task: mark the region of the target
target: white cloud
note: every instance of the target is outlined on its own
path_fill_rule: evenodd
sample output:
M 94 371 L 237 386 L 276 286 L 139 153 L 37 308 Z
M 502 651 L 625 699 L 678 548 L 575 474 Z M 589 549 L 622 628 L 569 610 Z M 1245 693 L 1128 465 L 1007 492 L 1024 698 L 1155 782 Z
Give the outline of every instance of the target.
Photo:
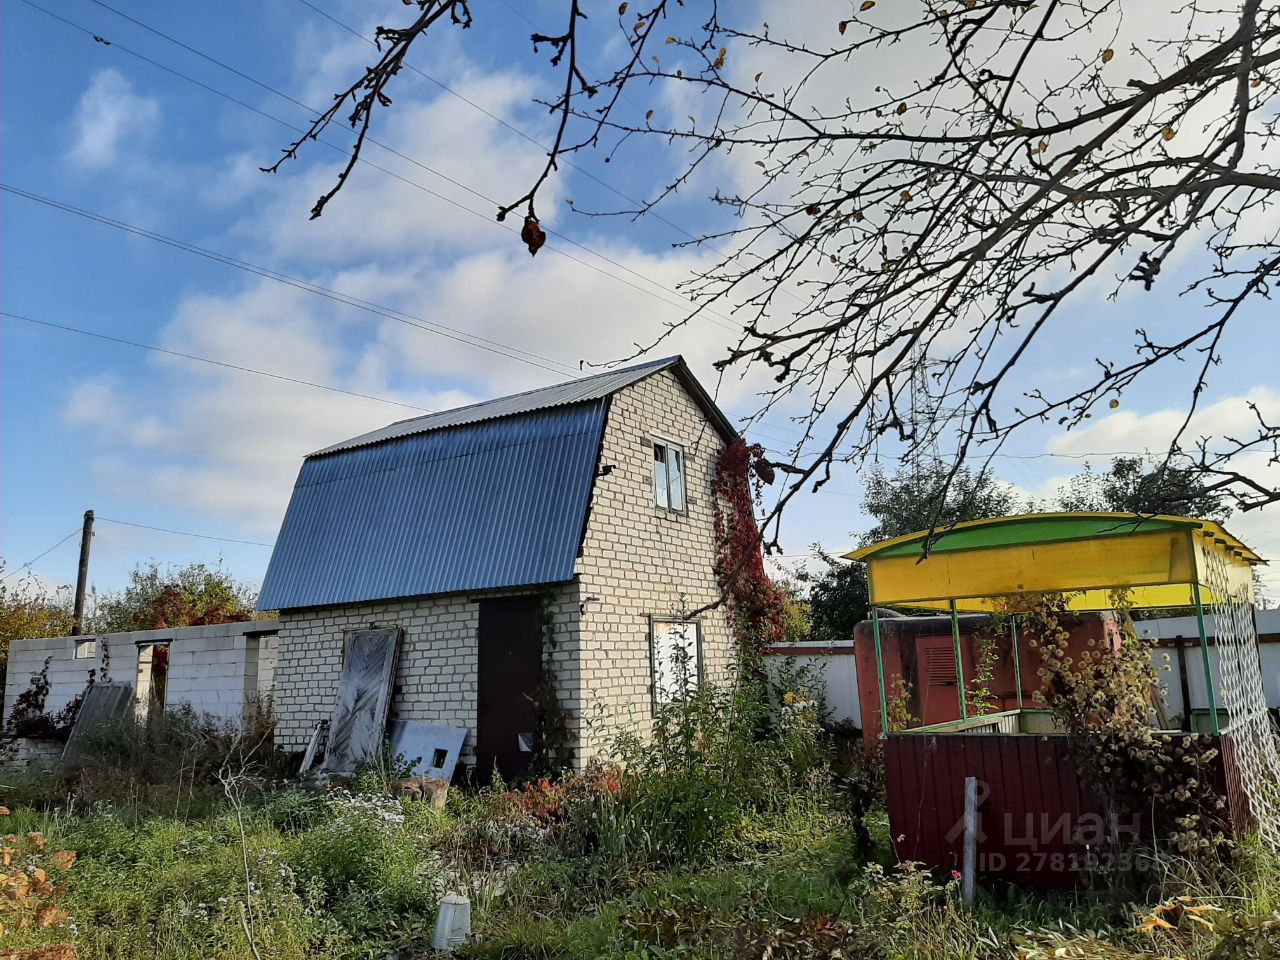
M 1185 417 L 1185 407 L 1172 407 L 1145 413 L 1122 411 L 1108 415 L 1086 429 L 1072 431 L 1055 438 L 1047 446 L 1049 453 L 1080 454 L 1119 451 L 1150 451 L 1155 454 L 1163 453 Z M 1226 397 L 1205 406 L 1194 415 L 1182 442 L 1185 448 L 1201 437 L 1216 439 L 1231 436 L 1243 439 L 1255 432 L 1257 421 L 1247 405 L 1252 401 L 1271 423 L 1280 415 L 1280 391 L 1260 385 L 1241 395 Z M 1257 544 L 1262 555 L 1280 559 L 1280 504 L 1265 508 L 1237 513 L 1227 523 L 1233 533 L 1251 545 Z M 1280 487 L 1280 464 L 1271 464 L 1265 452 L 1242 455 L 1232 464 L 1233 468 L 1273 487 Z
M 65 156 L 71 164 L 84 170 L 100 170 L 114 166 L 130 148 L 136 147 L 148 137 L 161 120 L 158 100 L 135 94 L 129 80 L 114 69 L 104 69 L 94 75 L 78 103 L 72 118 L 72 142 Z

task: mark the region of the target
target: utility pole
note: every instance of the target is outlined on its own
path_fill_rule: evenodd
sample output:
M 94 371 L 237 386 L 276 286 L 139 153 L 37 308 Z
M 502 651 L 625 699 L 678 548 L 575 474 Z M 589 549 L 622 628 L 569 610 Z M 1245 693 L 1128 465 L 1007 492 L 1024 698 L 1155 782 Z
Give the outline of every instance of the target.
M 90 509 L 85 511 L 84 515 L 77 581 L 74 602 L 73 623 L 70 636 L 77 636 L 81 634 L 83 625 L 85 594 L 87 585 L 91 540 L 93 535 L 94 511 Z

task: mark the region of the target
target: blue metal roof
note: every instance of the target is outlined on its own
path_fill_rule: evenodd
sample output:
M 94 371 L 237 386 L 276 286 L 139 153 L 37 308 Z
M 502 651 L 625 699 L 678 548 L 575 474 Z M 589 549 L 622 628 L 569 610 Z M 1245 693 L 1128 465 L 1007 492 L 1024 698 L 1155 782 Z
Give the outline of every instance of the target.
M 466 406 L 403 420 L 325 448 L 311 455 L 316 456 L 442 428 L 456 426 L 603 398 L 660 370 L 682 363 L 681 357 L 671 357 L 649 362 Z
M 304 460 L 260 594 L 259 609 L 288 609 L 566 581 L 572 577 L 593 483 L 608 401 L 607 395 L 518 412 L 512 408 L 498 418 L 476 418 L 370 439 L 360 438 Z

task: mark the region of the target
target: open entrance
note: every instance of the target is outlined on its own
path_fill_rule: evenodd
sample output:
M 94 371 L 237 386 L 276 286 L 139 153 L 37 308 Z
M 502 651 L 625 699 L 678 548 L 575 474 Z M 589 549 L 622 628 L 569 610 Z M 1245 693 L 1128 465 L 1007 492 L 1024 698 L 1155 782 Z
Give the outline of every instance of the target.
M 536 597 L 483 600 L 479 605 L 478 650 L 478 703 L 476 753 L 476 777 L 482 783 L 490 782 L 495 766 L 504 778 L 516 777 L 528 767 L 533 749 L 536 714 L 532 698 L 542 669 L 542 634 L 539 602 Z
M 167 681 L 170 646 L 168 642 L 141 644 L 139 648 L 135 688 L 135 708 L 137 717 L 144 721 L 154 716 L 162 715 L 166 708 Z

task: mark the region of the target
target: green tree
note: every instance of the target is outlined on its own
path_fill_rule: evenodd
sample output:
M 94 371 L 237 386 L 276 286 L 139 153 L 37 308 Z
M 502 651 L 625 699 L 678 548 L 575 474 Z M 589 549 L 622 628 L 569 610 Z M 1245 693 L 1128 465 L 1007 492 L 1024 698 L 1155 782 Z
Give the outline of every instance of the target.
M 1147 514 L 1170 514 L 1222 521 L 1232 514 L 1231 504 L 1221 492 L 1206 490 L 1200 475 L 1191 469 L 1159 464 L 1138 456 L 1115 457 L 1107 470 L 1098 473 L 1089 465 L 1058 490 L 1057 507 L 1069 511 L 1108 511 Z
M 856 537 L 863 545 L 935 527 L 941 530 L 957 522 L 1009 515 L 1022 507 L 1014 490 L 987 473 L 977 473 L 961 468 L 948 485 L 945 465 L 925 472 L 902 467 L 890 476 L 877 466 L 866 478 L 862 506 L 863 512 L 875 521 L 873 526 Z M 869 615 L 869 596 L 865 565 L 840 560 L 814 545 L 814 557 L 822 566 L 816 571 L 799 571 L 796 579 L 809 588 L 811 640 L 824 643 L 852 638 L 854 627 Z
M 919 471 L 903 467 L 890 476 L 877 466 L 866 476 L 862 509 L 876 524 L 859 536 L 859 542 L 864 545 L 934 527 L 941 530 L 959 522 L 1005 516 L 1018 511 L 1021 506 L 1015 490 L 985 471 L 976 473 L 966 468 L 959 469 L 948 484 L 948 470 L 945 466 Z
M 34 574 L 27 573 L 15 582 L 0 581 L 0 677 L 6 668 L 10 644 L 15 640 L 69 635 L 72 623 L 72 612 L 69 597 L 49 590 Z M 4 561 L 0 558 L 0 574 L 4 574 Z
M 154 559 L 145 565 L 139 565 L 131 572 L 129 585 L 120 591 L 101 595 L 92 624 L 95 632 L 113 632 L 215 624 L 253 619 L 258 594 L 251 586 L 237 580 L 219 564 L 212 569 L 201 563 L 162 567 Z
M 795 580 L 808 589 L 808 607 L 809 639 L 814 642 L 825 644 L 835 641 L 852 639 L 855 626 L 867 618 L 869 611 L 868 588 L 865 566 L 859 563 L 853 563 L 834 557 L 815 543 L 813 547 L 814 559 L 823 565 L 819 570 L 800 569 L 796 572 Z

